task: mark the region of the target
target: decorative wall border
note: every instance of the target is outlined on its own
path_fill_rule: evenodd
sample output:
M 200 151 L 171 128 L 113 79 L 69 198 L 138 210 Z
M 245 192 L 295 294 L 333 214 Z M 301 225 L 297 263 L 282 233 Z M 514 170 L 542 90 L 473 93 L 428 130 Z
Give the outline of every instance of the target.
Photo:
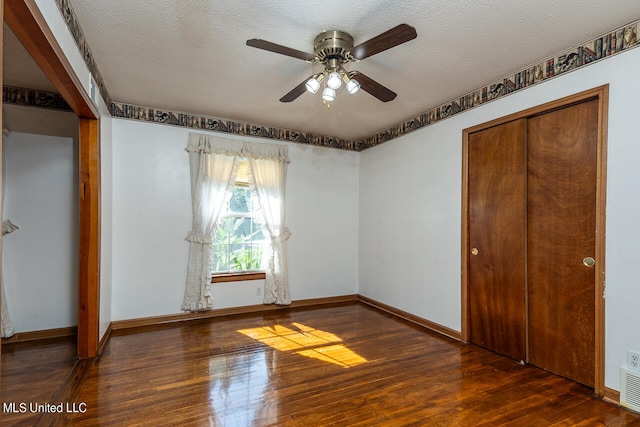
M 109 94 L 101 74 L 99 70 L 76 15 L 75 14 L 69 0 L 55 0 L 56 3 L 67 26 L 98 88 L 103 99 L 108 107 L 113 102 Z
M 111 104 L 111 116 L 129 119 L 170 125 L 204 130 L 221 132 L 265 138 L 347 150 L 358 151 L 354 141 L 290 129 L 285 129 L 245 123 L 217 117 L 165 110 L 116 102 Z
M 129 119 L 206 130 L 252 136 L 355 151 L 361 151 L 378 145 L 479 106 L 617 54 L 639 46 L 640 19 L 595 38 L 576 47 L 571 48 L 537 62 L 516 73 L 507 76 L 431 109 L 419 115 L 404 121 L 361 140 L 350 140 L 307 132 L 246 123 L 218 117 L 153 108 L 112 101 L 84 36 L 76 16 L 68 0 L 55 0 L 99 88 L 104 100 L 110 107 L 112 116 Z
M 611 32 L 607 33 L 577 47 L 568 49 L 538 62 L 516 73 L 503 78 L 429 110 L 420 115 L 396 125 L 387 130 L 381 131 L 355 144 L 359 151 L 372 147 L 471 109 L 556 77 L 630 49 L 640 46 L 638 35 L 640 28 L 640 20 L 636 20 Z
M 2 103 L 7 104 L 36 107 L 66 111 L 72 111 L 71 108 L 59 93 L 35 90 L 17 87 L 7 86 L 3 86 L 2 91 Z

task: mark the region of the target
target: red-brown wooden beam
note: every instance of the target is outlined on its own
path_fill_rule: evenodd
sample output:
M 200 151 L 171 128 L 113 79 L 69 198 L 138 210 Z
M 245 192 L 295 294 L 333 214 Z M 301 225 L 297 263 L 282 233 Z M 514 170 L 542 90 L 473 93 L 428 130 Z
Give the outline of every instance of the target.
M 73 110 L 79 117 L 95 119 L 99 118 L 99 110 L 90 98 L 54 36 L 34 0 L 4 0 L 4 20 L 36 62 Z
M 3 81 L 3 26 L 0 30 L 0 81 Z M 2 141 L 0 138 L 0 200 L 2 200 Z M 2 236 L 0 232 L 0 276 L 2 273 Z M 0 0 L 0 20 L 4 21 L 3 20 L 3 11 L 4 9 L 3 0 Z M 0 107 L 0 128 L 2 128 L 3 120 L 2 114 L 2 110 Z M 3 217 L 2 206 L 0 202 L 0 222 Z M 2 302 L 2 293 L 0 289 L 0 306 Z M 0 358 L 1 356 L 1 341 L 0 343 Z M 0 376 L 0 390 L 1 388 L 1 374 Z M 0 282 L 0 287 L 3 285 Z
M 79 171 L 79 215 L 80 219 L 79 266 L 78 346 L 78 358 L 93 357 L 97 355 L 99 340 L 99 327 L 100 253 L 100 157 L 99 130 L 99 120 L 80 118 Z

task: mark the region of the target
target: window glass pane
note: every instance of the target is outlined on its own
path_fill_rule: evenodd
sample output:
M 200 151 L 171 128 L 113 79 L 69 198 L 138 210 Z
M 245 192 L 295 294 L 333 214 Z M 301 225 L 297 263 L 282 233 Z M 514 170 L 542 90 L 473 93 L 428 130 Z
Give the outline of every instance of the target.
M 246 213 L 251 212 L 251 192 L 249 188 L 243 187 L 235 187 L 229 202 L 229 212 L 236 213 Z
M 213 272 L 234 272 L 264 270 L 270 241 L 263 230 L 263 223 L 262 216 L 255 192 L 245 186 L 238 186 L 234 189 L 227 206 L 225 217 L 220 220 L 214 234 L 213 254 L 214 258 Z
M 213 271 L 229 271 L 229 245 L 222 244 L 218 245 L 216 243 L 213 247 Z
M 261 258 L 255 258 L 256 252 L 252 251 L 252 245 L 247 244 L 239 246 L 233 252 L 232 264 L 230 266 L 231 269 L 235 271 L 247 271 L 256 270 L 261 268 Z
M 245 217 L 241 218 L 238 218 L 236 223 L 237 227 L 234 233 L 240 241 L 247 241 L 251 239 L 252 235 L 252 224 L 253 220 L 249 217 Z
M 263 224 L 261 220 L 261 217 L 260 219 L 256 218 L 251 218 L 251 226 L 252 240 L 255 244 L 256 241 L 265 241 L 266 239 L 264 232 Z
M 229 244 L 229 238 L 232 233 L 231 233 L 230 229 L 232 221 L 232 218 L 226 217 L 220 220 L 218 225 L 214 231 L 214 242 L 218 244 Z

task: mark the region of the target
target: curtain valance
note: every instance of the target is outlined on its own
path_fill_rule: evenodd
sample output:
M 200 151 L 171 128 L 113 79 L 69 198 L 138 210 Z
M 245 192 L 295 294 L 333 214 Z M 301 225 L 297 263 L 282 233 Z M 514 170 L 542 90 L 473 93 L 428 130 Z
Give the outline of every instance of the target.
M 204 134 L 194 133 L 190 133 L 188 145 L 185 149 L 188 152 L 195 152 L 203 154 L 207 153 L 214 154 L 237 155 L 244 158 L 248 158 L 270 160 L 276 160 L 288 163 L 290 162 L 288 155 L 288 147 L 282 144 L 262 143 L 251 141 L 242 141 L 230 139 Z

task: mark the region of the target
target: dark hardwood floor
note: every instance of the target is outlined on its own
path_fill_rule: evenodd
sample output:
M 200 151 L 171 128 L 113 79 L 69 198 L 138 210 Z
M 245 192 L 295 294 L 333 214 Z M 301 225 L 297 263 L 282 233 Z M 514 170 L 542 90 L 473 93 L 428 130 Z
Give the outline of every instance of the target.
M 426 330 L 363 304 L 350 304 L 315 309 L 285 310 L 265 315 L 243 316 L 150 328 L 112 337 L 99 361 L 92 365 L 73 403 L 86 405 L 86 412 L 67 414 L 60 424 L 77 426 L 166 426 L 170 425 L 215 426 L 519 426 L 640 426 L 640 415 L 593 397 L 591 389 L 531 366 L 526 366 L 473 345 L 465 345 Z
M 4 404 L 0 420 L 0 426 L 35 426 L 42 414 L 30 412 L 28 406 L 25 411 L 20 411 L 19 404 L 37 403 L 42 404 L 52 401 L 64 383 L 67 376 L 76 363 L 76 336 L 70 337 L 42 340 L 38 341 L 6 344 L 2 344 L 2 366 L 1 370 L 2 378 L 1 399 L 3 403 L 16 403 L 16 412 L 10 412 L 4 411 Z

